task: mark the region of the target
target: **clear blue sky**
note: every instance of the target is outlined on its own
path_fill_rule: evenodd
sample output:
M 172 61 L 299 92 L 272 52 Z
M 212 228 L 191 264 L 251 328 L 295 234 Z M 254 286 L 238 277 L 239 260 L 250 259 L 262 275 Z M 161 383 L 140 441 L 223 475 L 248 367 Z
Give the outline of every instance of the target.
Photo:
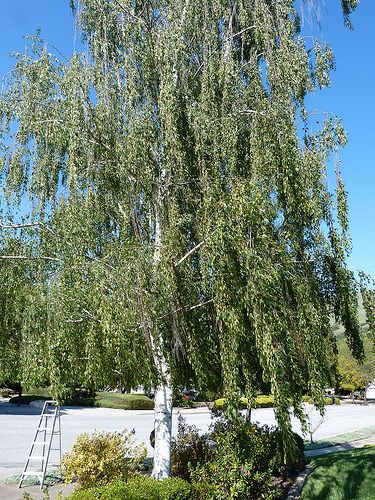
M 321 30 L 315 33 L 332 46 L 336 57 L 336 71 L 332 73 L 332 87 L 313 94 L 308 100 L 308 108 L 332 112 L 342 118 L 349 137 L 349 144 L 340 154 L 342 170 L 349 196 L 350 224 L 353 243 L 353 251 L 349 261 L 349 266 L 354 269 L 362 269 L 375 277 L 375 155 L 374 151 L 375 139 L 374 135 L 375 93 L 372 86 L 375 78 L 375 63 L 373 30 L 375 15 L 375 0 L 362 0 L 352 19 L 355 29 L 350 31 L 343 26 L 339 0 L 325 0 L 321 9 Z M 68 57 L 73 50 L 74 26 L 73 19 L 69 7 L 69 0 L 0 0 L 0 75 L 2 76 L 13 67 L 13 63 L 8 54 L 13 51 L 22 51 L 25 45 L 22 35 L 34 33 L 39 25 L 42 29 L 42 36 Z M 303 30 L 308 31 L 308 25 Z

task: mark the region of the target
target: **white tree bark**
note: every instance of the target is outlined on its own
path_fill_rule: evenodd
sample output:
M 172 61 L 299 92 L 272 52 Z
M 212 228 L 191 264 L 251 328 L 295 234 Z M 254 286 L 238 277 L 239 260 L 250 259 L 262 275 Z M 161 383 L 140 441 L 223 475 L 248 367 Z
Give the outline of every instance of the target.
M 171 382 L 170 368 L 164 353 L 164 344 L 162 336 L 155 332 L 151 335 L 150 339 L 155 365 L 157 368 L 160 379 L 159 385 L 156 390 L 154 404 L 155 402 L 154 419 L 155 440 L 154 451 L 154 463 L 152 477 L 158 480 L 164 479 L 170 476 L 171 453 L 172 427 L 172 402 L 173 392 Z M 162 232 L 160 220 L 160 209 L 164 196 L 163 185 L 166 171 L 162 168 L 159 187 L 155 209 L 155 238 L 154 265 L 156 269 L 160 261 L 161 254 Z
M 155 422 L 154 420 L 155 429 L 154 467 L 153 468 L 152 477 L 159 480 L 165 479 L 170 476 L 171 453 L 172 425 L 172 387 L 170 383 L 166 382 L 158 386 L 155 395 Z M 167 369 L 166 365 L 163 366 Z

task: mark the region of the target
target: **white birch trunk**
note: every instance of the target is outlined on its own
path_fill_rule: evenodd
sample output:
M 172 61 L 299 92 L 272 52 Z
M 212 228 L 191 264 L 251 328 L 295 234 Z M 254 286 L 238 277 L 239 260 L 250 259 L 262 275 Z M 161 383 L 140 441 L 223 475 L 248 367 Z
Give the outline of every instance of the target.
M 153 465 L 152 477 L 159 480 L 165 479 L 170 476 L 171 454 L 172 424 L 172 385 L 165 383 L 158 386 L 155 395 L 155 423 L 154 421 L 155 429 L 154 467 Z
M 155 394 L 154 426 L 155 434 L 154 457 L 154 464 L 152 473 L 152 477 L 158 480 L 168 478 L 170 474 L 171 454 L 172 426 L 172 402 L 173 392 L 171 382 L 170 368 L 164 354 L 164 344 L 163 339 L 156 331 L 150 338 L 155 365 L 157 368 L 160 381 Z M 155 268 L 159 264 L 161 251 L 162 233 L 159 210 L 163 199 L 163 184 L 165 172 L 162 168 L 161 183 L 159 189 L 155 211 L 155 239 L 154 262 Z

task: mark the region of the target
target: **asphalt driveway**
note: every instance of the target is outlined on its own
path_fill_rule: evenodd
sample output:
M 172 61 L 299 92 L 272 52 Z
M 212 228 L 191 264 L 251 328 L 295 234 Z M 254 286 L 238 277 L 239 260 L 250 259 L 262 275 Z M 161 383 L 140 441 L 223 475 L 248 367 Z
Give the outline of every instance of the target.
M 149 444 L 149 436 L 153 426 L 153 412 L 148 410 L 136 411 L 129 411 L 98 408 L 62 407 L 62 441 L 63 453 L 70 450 L 77 436 L 85 432 L 92 433 L 95 429 L 110 431 L 134 428 L 136 441 L 147 443 L 151 455 L 152 449 Z M 40 410 L 24 406 L 19 407 L 0 401 L 0 478 L 6 477 L 14 473 L 21 472 L 38 422 Z M 324 421 L 314 434 L 314 439 L 325 439 L 336 435 L 354 431 L 371 426 L 375 426 L 375 403 L 367 406 L 346 404 L 339 406 L 331 406 L 327 407 Z M 203 431 L 207 430 L 211 422 L 211 417 L 209 411 L 205 409 L 179 410 L 189 424 L 193 424 Z M 253 410 L 252 415 L 252 420 L 263 424 L 276 425 L 273 408 Z M 314 424 L 320 420 L 320 414 L 308 406 Z M 177 411 L 174 411 L 173 432 L 177 431 Z M 296 432 L 301 432 L 298 421 L 293 418 L 293 427 Z

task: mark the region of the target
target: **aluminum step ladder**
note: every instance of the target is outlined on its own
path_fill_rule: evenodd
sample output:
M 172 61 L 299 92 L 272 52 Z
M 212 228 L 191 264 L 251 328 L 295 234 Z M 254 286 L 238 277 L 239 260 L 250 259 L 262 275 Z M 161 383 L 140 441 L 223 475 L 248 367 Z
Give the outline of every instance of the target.
M 59 452 L 59 466 L 61 463 L 61 424 L 60 407 L 57 401 L 47 400 L 44 403 L 37 428 L 31 446 L 18 486 L 19 489 L 27 476 L 34 476 L 38 478 L 40 483 L 40 488 L 43 490 L 45 478 L 50 457 L 50 452 L 54 450 Z M 30 461 L 35 468 L 38 463 L 41 464 L 41 471 L 34 471 L 30 470 Z M 51 448 L 55 437 L 57 442 L 57 447 Z

